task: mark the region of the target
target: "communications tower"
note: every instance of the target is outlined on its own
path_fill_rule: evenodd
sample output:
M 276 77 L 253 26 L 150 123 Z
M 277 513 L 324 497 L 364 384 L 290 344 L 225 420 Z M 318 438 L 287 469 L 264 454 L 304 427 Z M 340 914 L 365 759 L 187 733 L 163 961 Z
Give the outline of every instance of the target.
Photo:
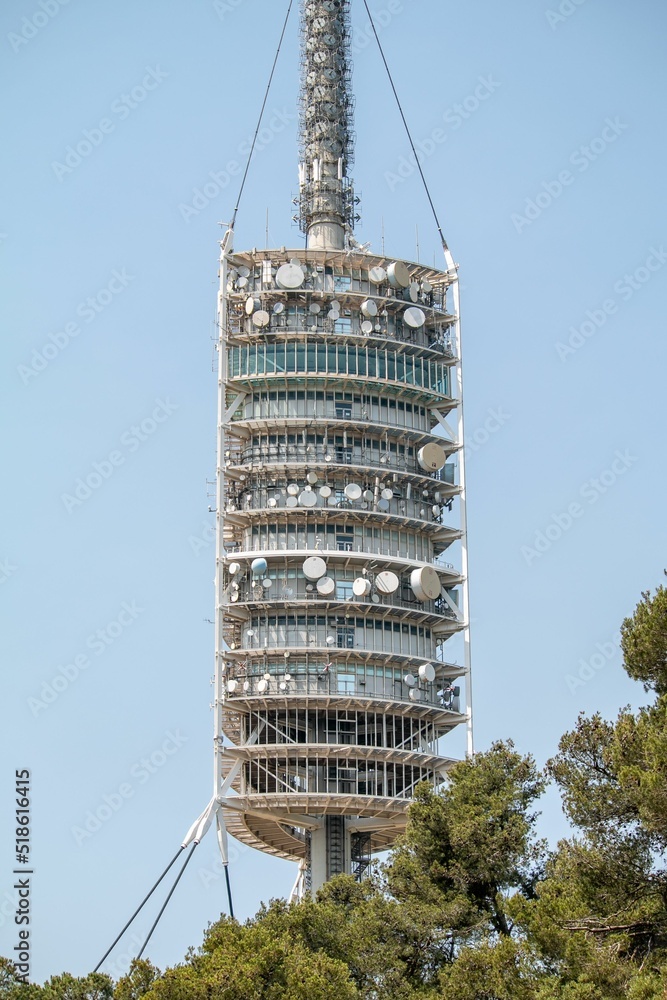
M 300 105 L 299 219 L 306 247 L 235 251 L 231 228 L 221 243 L 218 315 L 219 385 L 217 488 L 215 732 L 215 802 L 227 829 L 239 840 L 262 851 L 299 862 L 298 890 L 313 890 L 340 872 L 363 875 L 374 853 L 388 848 L 403 830 L 414 789 L 424 779 L 437 786 L 453 760 L 441 754 L 440 740 L 457 725 L 471 726 L 460 348 L 457 269 L 446 247 L 444 271 L 366 250 L 352 238 L 357 204 L 350 175 L 353 152 L 349 0 L 301 0 L 302 70 Z M 451 637 L 462 633 L 460 665 L 450 653 Z

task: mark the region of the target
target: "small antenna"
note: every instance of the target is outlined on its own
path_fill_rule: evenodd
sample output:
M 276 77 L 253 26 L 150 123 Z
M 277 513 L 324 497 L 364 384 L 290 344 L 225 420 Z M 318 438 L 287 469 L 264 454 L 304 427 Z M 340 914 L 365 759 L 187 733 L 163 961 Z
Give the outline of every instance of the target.
M 266 224 L 265 245 L 265 249 L 268 249 L 269 243 L 269 209 L 267 205 L 266 214 Z
M 417 263 L 420 263 L 420 252 L 419 237 L 419 233 L 418 226 L 416 226 L 416 259 Z
M 381 244 L 382 256 L 385 257 L 385 234 L 384 217 L 382 217 L 381 224 Z

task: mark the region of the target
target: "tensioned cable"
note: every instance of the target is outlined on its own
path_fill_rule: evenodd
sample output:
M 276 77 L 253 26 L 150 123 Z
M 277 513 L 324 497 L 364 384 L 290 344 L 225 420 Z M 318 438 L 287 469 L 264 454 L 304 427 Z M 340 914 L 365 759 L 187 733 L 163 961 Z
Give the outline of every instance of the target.
M 224 865 L 229 906 L 231 919 L 234 919 L 233 905 L 231 887 L 228 868 L 228 863 Z
M 435 221 L 438 232 L 440 236 L 443 248 L 448 251 L 448 248 L 422 168 L 408 124 L 404 114 L 384 52 L 367 1 L 368 0 L 364 0 L 364 4 L 387 74 L 414 156 L 416 165 L 422 180 L 424 187 Z
M 256 142 L 261 125 L 273 78 L 293 4 L 293 0 L 290 0 L 272 67 L 252 142 L 240 188 L 230 227 L 233 230 L 251 162 Z
M 179 850 L 160 876 L 131 917 L 93 971 L 95 974 L 119 941 L 153 893 L 163 879 L 174 864 L 184 848 L 180 846 Z
M 141 958 L 145 949 L 149 942 L 155 929 L 179 882 L 195 850 L 198 845 L 198 841 L 195 841 L 181 868 L 175 881 L 167 897 L 156 918 L 140 951 L 137 956 L 137 960 Z

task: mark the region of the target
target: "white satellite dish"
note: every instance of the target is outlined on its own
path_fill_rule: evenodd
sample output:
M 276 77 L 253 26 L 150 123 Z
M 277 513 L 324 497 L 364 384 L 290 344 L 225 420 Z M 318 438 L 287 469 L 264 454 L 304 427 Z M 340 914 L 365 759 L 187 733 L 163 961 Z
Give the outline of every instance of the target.
M 272 579 L 268 578 L 266 578 L 262 580 L 262 587 L 266 590 L 270 589 L 272 587 L 273 583 Z
M 287 487 L 287 493 L 292 496 L 298 496 L 300 489 L 299 485 L 295 483 L 290 483 Z
M 435 569 L 430 566 L 418 568 L 412 571 L 410 578 L 410 583 L 413 591 L 418 600 L 424 602 L 439 599 L 441 592 L 441 588 L 440 579 Z
M 250 276 L 250 270 L 246 265 L 242 265 L 237 268 L 237 272 L 240 277 L 246 278 Z
M 286 506 L 292 508 L 298 506 L 298 498 L 292 495 L 288 495 L 286 499 Z
M 325 576 L 317 581 L 317 589 L 319 594 L 323 596 L 330 596 L 335 593 L 336 585 L 334 580 L 329 577 Z
M 304 576 L 309 580 L 316 581 L 325 576 L 327 568 L 325 560 L 317 556 L 310 556 L 304 562 L 302 568 Z
M 263 310 L 259 310 L 253 313 L 252 320 L 253 324 L 257 327 L 262 328 L 268 326 L 270 322 L 270 315 L 267 311 Z
M 307 475 L 307 481 L 311 486 L 316 484 L 318 481 L 318 474 L 315 472 L 309 472 Z
M 390 504 L 388 500 L 381 498 L 378 502 L 378 509 L 383 512 L 388 512 Z
M 420 679 L 431 684 L 435 679 L 435 669 L 431 663 L 425 663 L 420 666 L 418 671 Z
M 415 329 L 421 328 L 425 324 L 426 318 L 425 313 L 420 308 L 413 306 L 406 308 L 403 314 L 403 320 L 408 327 Z
M 361 323 L 361 330 L 364 335 L 369 335 L 373 330 L 373 326 L 372 321 L 366 320 Z
M 305 280 L 305 274 L 299 263 L 290 263 L 281 265 L 277 270 L 275 280 L 279 288 L 286 290 L 295 289 L 301 287 Z
M 417 683 L 416 677 L 411 673 L 407 673 L 403 678 L 405 685 L 410 688 L 414 688 Z
M 269 683 L 267 680 L 263 679 L 258 682 L 258 691 L 261 695 L 267 691 Z
M 308 491 L 304 490 L 299 497 L 299 501 L 300 505 L 305 507 L 310 508 L 314 507 L 317 503 L 317 496 L 312 490 Z
M 259 307 L 260 303 L 253 296 L 249 296 L 246 300 L 245 307 L 245 311 L 247 315 L 251 315 Z
M 316 315 L 320 313 L 321 309 L 320 305 L 317 303 L 311 303 L 309 307 L 309 311 L 311 315 Z
M 393 499 L 393 490 L 389 488 L 384 488 L 381 492 L 381 497 L 385 500 L 389 500 Z
M 331 488 L 327 485 L 323 485 L 319 490 L 320 496 L 327 498 L 331 497 L 332 492 Z
M 410 284 L 410 276 L 406 265 L 402 262 L 394 262 L 387 268 L 387 275 L 390 285 L 394 288 L 398 288 L 402 289 L 407 288 Z
M 421 468 L 428 472 L 438 471 L 443 468 L 446 462 L 446 455 L 444 449 L 438 444 L 434 442 L 430 442 L 422 447 L 418 452 L 417 457 L 418 462 Z
M 232 562 L 229 566 L 229 575 L 233 576 L 239 573 L 241 569 L 241 565 L 237 562 Z
M 360 308 L 363 315 L 368 319 L 376 317 L 378 313 L 378 308 L 376 302 L 370 298 L 362 302 Z
M 359 577 L 354 580 L 352 589 L 355 596 L 360 597 L 365 597 L 371 592 L 371 583 L 367 578 Z
M 273 305 L 273 310 L 274 314 L 278 315 L 284 312 L 284 306 L 283 302 L 279 301 Z
M 375 585 L 378 592 L 386 595 L 393 594 L 398 590 L 400 583 L 399 577 L 393 571 L 381 571 L 375 578 Z
M 369 274 L 369 279 L 371 283 L 376 284 L 381 284 L 385 280 L 387 276 L 386 272 L 384 268 L 380 266 L 377 266 L 370 269 Z
M 346 485 L 344 492 L 348 499 L 354 501 L 359 500 L 361 497 L 363 492 L 362 488 L 359 484 L 355 483 L 350 483 Z
M 234 694 L 238 686 L 238 682 L 232 679 L 227 682 L 227 689 L 230 694 Z

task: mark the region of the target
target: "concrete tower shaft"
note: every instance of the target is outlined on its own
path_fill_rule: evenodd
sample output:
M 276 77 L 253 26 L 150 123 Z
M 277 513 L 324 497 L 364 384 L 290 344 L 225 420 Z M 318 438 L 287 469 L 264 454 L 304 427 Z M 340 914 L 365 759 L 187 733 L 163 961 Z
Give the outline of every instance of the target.
M 353 230 L 355 200 L 352 185 L 348 175 L 353 159 L 353 100 L 350 90 L 351 66 L 349 52 L 349 0 L 301 0 L 302 61 L 300 107 L 300 225 L 307 238 L 309 248 L 317 249 L 340 249 L 344 247 L 346 234 Z

